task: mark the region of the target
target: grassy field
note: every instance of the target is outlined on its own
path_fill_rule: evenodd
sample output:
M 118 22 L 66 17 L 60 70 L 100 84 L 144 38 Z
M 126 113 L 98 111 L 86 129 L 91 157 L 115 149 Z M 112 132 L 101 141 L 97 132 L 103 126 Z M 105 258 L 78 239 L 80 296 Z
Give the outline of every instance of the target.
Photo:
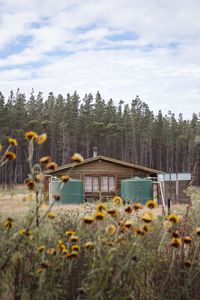
M 21 186 L 10 192 L 0 192 L 0 299 L 10 300 L 15 299 L 29 300 L 34 299 L 65 299 L 69 300 L 82 299 L 147 300 L 163 300 L 167 299 L 182 300 L 199 299 L 200 289 L 200 194 L 197 189 L 191 188 L 188 192 L 193 200 L 187 205 L 173 205 L 170 217 L 164 217 L 161 206 L 149 208 L 148 205 L 141 207 L 136 203 L 132 205 L 122 205 L 120 198 L 102 204 L 99 202 L 91 204 L 73 205 L 56 205 L 51 207 L 47 204 L 42 204 L 39 208 L 39 223 L 36 227 L 36 204 L 32 193 L 28 192 Z

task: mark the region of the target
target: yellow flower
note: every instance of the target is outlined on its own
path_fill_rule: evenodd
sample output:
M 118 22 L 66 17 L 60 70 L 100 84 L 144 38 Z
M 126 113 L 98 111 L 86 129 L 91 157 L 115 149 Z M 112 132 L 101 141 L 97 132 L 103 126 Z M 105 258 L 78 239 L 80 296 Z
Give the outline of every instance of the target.
M 170 243 L 171 246 L 177 248 L 181 246 L 181 239 L 177 238 L 172 238 L 171 242 Z
M 167 218 L 169 221 L 175 224 L 181 223 L 180 222 L 180 216 L 179 216 L 175 214 L 170 214 Z
M 112 201 L 113 201 L 114 204 L 119 206 L 123 204 L 123 201 L 121 197 L 117 196 L 115 196 Z
M 112 224 L 111 224 L 107 226 L 105 230 L 107 234 L 112 235 L 114 235 L 116 231 L 116 226 Z
M 147 212 L 143 213 L 141 217 L 142 221 L 144 221 L 146 223 L 151 223 L 153 220 L 153 214 L 150 212 Z
M 67 175 L 62 175 L 60 178 L 61 181 L 65 183 L 69 181 L 70 179 L 71 178 Z
M 85 243 L 84 246 L 86 249 L 91 250 L 95 248 L 96 247 L 95 243 L 89 241 Z
M 1 144 L 0 145 L 0 150 L 1 152 L 3 148 Z
M 63 242 L 60 238 L 58 241 L 58 245 L 62 245 L 63 243 Z
M 52 256 L 56 255 L 56 249 L 52 248 L 48 248 L 50 249 L 47 249 L 47 254 L 52 255 Z
M 187 244 L 191 244 L 192 240 L 192 238 L 190 236 L 186 236 L 182 238 L 183 243 Z
M 15 160 L 16 158 L 16 154 L 12 152 L 8 151 L 4 153 L 3 158 L 5 160 Z
M 70 236 L 77 234 L 76 233 L 76 232 L 72 230 L 69 230 L 65 232 L 65 235 Z
M 128 205 L 124 210 L 126 213 L 131 214 L 133 210 L 133 207 L 130 205 Z
M 76 153 L 74 154 L 73 155 L 71 158 L 72 161 L 77 162 L 79 163 L 84 161 L 84 159 L 80 154 Z
M 13 138 L 8 138 L 8 141 L 11 145 L 16 146 L 18 145 L 17 140 Z
M 32 233 L 31 231 L 23 228 L 24 229 L 19 230 L 19 234 L 21 235 L 30 237 Z
M 51 160 L 50 156 L 45 156 L 41 158 L 40 158 L 39 162 L 42 164 L 48 164 Z
M 83 223 L 87 224 L 91 224 L 94 220 L 94 218 L 88 215 L 86 215 L 83 220 Z
M 75 242 L 79 240 L 80 239 L 76 236 L 75 235 L 71 235 L 69 240 L 72 242 Z
M 128 229 L 132 227 L 133 223 L 132 221 L 128 220 L 123 224 L 123 225 L 124 228 Z
M 25 139 L 28 140 L 34 139 L 37 140 L 38 136 L 36 132 L 32 131 L 28 131 L 30 132 L 25 132 Z
M 80 254 L 76 251 L 72 251 L 71 253 L 66 254 L 66 257 L 71 258 L 78 257 L 79 255 Z
M 41 268 L 37 268 L 36 271 L 37 274 L 41 274 L 43 271 L 43 269 Z
M 49 219 L 54 219 L 56 216 L 56 214 L 52 213 L 50 213 L 47 215 Z
M 36 252 L 38 253 L 42 253 L 45 249 L 45 246 L 43 245 L 38 247 Z
M 42 144 L 46 141 L 47 137 L 47 134 L 45 133 L 42 134 L 37 137 L 37 144 Z
M 200 235 L 200 227 L 196 228 L 196 233 L 199 237 Z
M 146 232 L 142 229 L 140 228 L 134 228 L 133 232 L 137 234 L 135 235 L 145 235 Z
M 154 200 L 150 200 L 146 202 L 146 206 L 151 209 L 156 208 L 154 207 L 158 206 L 157 202 Z
M 68 254 L 68 250 L 65 248 L 63 249 L 62 250 L 62 254 L 64 255 Z
M 107 213 L 113 217 L 114 217 L 118 216 L 119 212 L 114 208 L 110 208 L 112 209 L 109 209 L 108 208 Z
M 106 208 L 105 204 L 101 203 L 97 205 L 96 208 L 97 211 L 101 211 L 106 210 Z
M 176 230 L 172 233 L 172 237 L 177 238 L 179 238 L 179 234 L 180 235 L 178 230 Z
M 105 218 L 105 214 L 99 211 L 100 212 L 95 213 L 94 218 L 96 220 L 103 220 Z
M 136 201 L 133 205 L 133 209 L 136 211 L 143 208 L 142 204 L 137 202 Z
M 80 250 L 80 246 L 78 245 L 72 245 L 71 249 L 74 251 L 79 252 Z
M 14 221 L 15 220 L 11 218 L 7 218 L 5 222 L 4 221 L 4 226 L 9 229 L 12 228 Z
M 49 162 L 46 167 L 46 169 L 53 170 L 53 171 L 57 169 L 57 164 L 54 162 Z

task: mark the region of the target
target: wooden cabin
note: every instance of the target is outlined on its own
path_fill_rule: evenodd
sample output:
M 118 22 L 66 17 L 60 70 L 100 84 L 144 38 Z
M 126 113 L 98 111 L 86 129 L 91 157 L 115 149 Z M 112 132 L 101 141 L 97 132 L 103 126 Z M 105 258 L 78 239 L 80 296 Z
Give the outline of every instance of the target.
M 100 155 L 95 155 L 97 156 L 87 159 L 80 163 L 72 163 L 59 167 L 54 171 L 48 172 L 48 175 L 55 176 L 68 175 L 74 179 L 80 179 L 84 181 L 84 186 L 85 200 L 105 199 L 106 200 L 109 198 L 120 194 L 120 190 L 121 180 L 137 176 L 143 178 L 150 177 L 157 181 L 157 175 L 162 172 L 157 170 L 134 164 L 120 160 Z

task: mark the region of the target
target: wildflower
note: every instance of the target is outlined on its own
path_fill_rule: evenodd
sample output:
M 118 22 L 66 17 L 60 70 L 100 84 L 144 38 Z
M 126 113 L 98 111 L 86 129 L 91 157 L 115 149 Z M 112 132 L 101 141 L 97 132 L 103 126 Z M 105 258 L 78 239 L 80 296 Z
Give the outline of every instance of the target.
M 177 238 L 179 238 L 179 234 L 180 235 L 178 230 L 176 230 L 172 233 L 172 237 Z
M 66 246 L 63 250 L 62 248 L 62 254 L 65 255 L 69 253 L 67 249 L 66 250 Z
M 142 204 L 137 202 L 136 201 L 133 205 L 133 209 L 136 211 L 143 208 Z
M 60 238 L 58 241 L 58 245 L 62 245 L 63 243 L 63 242 Z
M 26 140 L 30 140 L 35 139 L 35 141 L 38 137 L 37 133 L 33 131 L 28 131 L 30 132 L 25 132 L 25 138 Z
M 69 181 L 70 179 L 71 178 L 67 175 L 62 175 L 60 178 L 61 181 L 65 183 Z
M 78 245 L 72 245 L 71 249 L 74 251 L 79 252 L 80 250 L 80 246 Z
M 49 219 L 54 219 L 56 216 L 56 214 L 52 213 L 48 213 L 48 215 L 47 215 Z
M 1 144 L 0 145 L 0 150 L 1 152 L 3 148 Z
M 95 243 L 89 241 L 85 243 L 84 246 L 86 249 L 91 250 L 95 248 L 96 247 Z
M 105 230 L 108 235 L 114 235 L 116 231 L 116 226 L 112 224 L 111 224 L 107 226 Z
M 32 179 L 29 179 L 25 180 L 25 183 L 29 190 L 33 190 L 35 187 L 35 183 Z
M 146 223 L 151 223 L 153 220 L 153 214 L 150 212 L 147 212 L 143 213 L 141 217 L 142 221 L 144 221 Z
M 66 257 L 71 258 L 78 257 L 79 255 L 80 254 L 76 251 L 72 251 L 71 253 L 66 254 Z
M 108 208 L 107 213 L 113 217 L 116 217 L 118 215 L 118 211 L 114 208 L 110 209 L 109 210 Z
M 60 195 L 59 193 L 55 193 L 54 195 L 53 193 L 53 197 L 55 201 L 59 201 L 61 196 Z
M 112 201 L 113 201 L 114 204 L 119 206 L 123 204 L 123 201 L 121 197 L 117 196 L 115 196 Z
M 12 228 L 14 221 L 14 219 L 13 219 L 9 217 L 9 219 L 8 217 L 4 223 L 4 226 L 9 229 Z
M 54 162 L 49 162 L 46 167 L 46 169 L 53 170 L 53 171 L 57 169 L 57 164 Z
M 142 229 L 145 233 L 149 232 L 150 229 L 148 225 L 144 225 L 142 228 Z
M 73 155 L 71 158 L 72 161 L 77 162 L 79 163 L 84 161 L 84 159 L 80 154 L 76 153 L 74 154 Z
M 133 207 L 130 205 L 128 205 L 125 209 L 124 211 L 129 214 L 131 214 L 133 210 Z
M 192 264 L 191 261 L 187 260 L 184 261 L 184 266 L 187 266 L 185 267 L 190 268 Z
M 72 230 L 69 230 L 65 232 L 65 235 L 70 236 L 77 234 L 76 233 L 76 232 Z
M 191 244 L 192 240 L 193 239 L 189 236 L 186 236 L 182 238 L 183 243 L 186 244 Z
M 135 228 L 133 232 L 137 234 L 135 235 L 145 235 L 145 231 L 143 229 L 139 228 Z
M 48 164 L 51 160 L 50 156 L 45 156 L 41 158 L 40 158 L 39 162 L 42 164 Z
M 196 233 L 199 237 L 200 235 L 200 227 L 196 228 Z
M 99 211 L 100 212 L 98 212 L 94 215 L 94 219 L 97 220 L 103 220 L 105 218 L 105 214 Z
M 83 220 L 83 223 L 87 224 L 91 224 L 94 220 L 94 218 L 88 215 L 86 215 Z
M 38 247 L 36 252 L 38 253 L 42 253 L 45 249 L 45 246 L 43 245 Z
M 155 208 L 158 204 L 157 203 L 155 200 L 150 200 L 146 202 L 146 206 L 151 209 Z
M 123 224 L 123 227 L 127 229 L 131 228 L 132 224 L 133 225 L 132 221 L 128 220 Z
M 167 218 L 169 221 L 175 224 L 178 224 L 180 221 L 180 216 L 179 216 L 175 214 L 170 214 Z
M 24 229 L 19 230 L 19 234 L 23 236 L 27 236 L 30 237 L 32 233 L 31 231 L 23 228 Z
M 54 256 L 56 255 L 56 249 L 52 248 L 48 248 L 50 249 L 47 249 L 47 254 Z
M 79 240 L 78 236 L 72 235 L 70 237 L 70 241 L 73 242 L 75 242 Z
M 4 160 L 15 160 L 16 158 L 16 154 L 12 152 L 9 151 L 5 152 L 5 153 L 3 157 Z
M 37 274 L 41 274 L 43 271 L 43 269 L 41 268 L 37 268 L 36 271 Z
M 46 260 L 42 262 L 41 265 L 42 268 L 48 268 L 49 266 L 49 262 Z
M 171 246 L 177 248 L 181 246 L 181 239 L 177 238 L 172 238 L 171 242 L 170 243 Z
M 45 133 L 42 134 L 37 137 L 37 144 L 42 144 L 46 141 L 47 137 L 47 134 Z
M 102 212 L 100 211 L 106 210 L 106 208 L 105 204 L 101 203 L 96 206 L 96 210 Z
M 16 146 L 18 145 L 17 140 L 13 138 L 8 138 L 8 141 L 11 145 Z

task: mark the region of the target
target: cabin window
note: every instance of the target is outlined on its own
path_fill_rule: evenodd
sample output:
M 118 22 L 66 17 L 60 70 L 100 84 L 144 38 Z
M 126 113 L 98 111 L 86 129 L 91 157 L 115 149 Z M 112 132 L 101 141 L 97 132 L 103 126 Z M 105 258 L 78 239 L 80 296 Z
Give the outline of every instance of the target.
M 116 183 L 115 176 L 99 176 L 94 175 L 90 176 L 85 176 L 85 192 L 97 192 L 101 191 L 102 192 L 115 192 Z

